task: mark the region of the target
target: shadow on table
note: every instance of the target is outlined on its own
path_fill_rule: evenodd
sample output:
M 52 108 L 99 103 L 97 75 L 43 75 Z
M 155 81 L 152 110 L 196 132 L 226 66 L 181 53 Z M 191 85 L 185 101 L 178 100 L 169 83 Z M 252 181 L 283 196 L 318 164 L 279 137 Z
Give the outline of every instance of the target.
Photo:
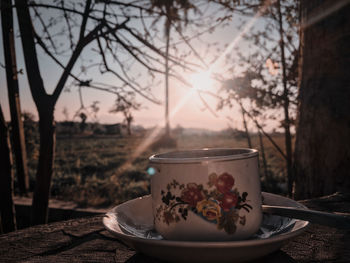
M 259 259 L 252 261 L 248 261 L 251 263 L 278 263 L 282 262 L 285 263 L 296 263 L 296 261 L 286 253 L 280 250 L 278 251 L 273 253 L 269 255 Z M 124 262 L 127 263 L 164 263 L 168 261 L 163 261 L 143 254 L 141 253 L 136 253 L 126 261 Z

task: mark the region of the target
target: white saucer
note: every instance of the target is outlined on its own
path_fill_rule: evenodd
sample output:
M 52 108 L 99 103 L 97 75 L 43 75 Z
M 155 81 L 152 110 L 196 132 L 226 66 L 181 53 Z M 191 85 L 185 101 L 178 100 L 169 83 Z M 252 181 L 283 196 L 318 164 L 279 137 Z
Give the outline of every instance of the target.
M 238 241 L 197 242 L 193 241 L 177 241 L 165 240 L 154 230 L 153 223 L 151 196 L 145 196 L 131 200 L 115 207 L 108 212 L 103 219 L 103 223 L 107 230 L 134 249 L 147 255 L 167 261 L 174 262 L 239 262 L 246 261 L 258 258 L 277 250 L 289 240 L 303 232 L 310 222 L 277 216 L 268 215 L 264 215 L 263 223 L 258 233 L 252 238 L 248 240 Z M 278 195 L 267 193 L 263 193 L 264 204 L 272 205 L 307 208 L 306 207 L 290 199 Z

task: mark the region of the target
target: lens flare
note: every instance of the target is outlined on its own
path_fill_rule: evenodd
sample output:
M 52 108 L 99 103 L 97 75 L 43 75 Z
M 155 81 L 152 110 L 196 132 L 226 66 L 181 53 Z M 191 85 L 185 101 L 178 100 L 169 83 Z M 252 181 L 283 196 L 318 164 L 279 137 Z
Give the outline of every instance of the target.
M 248 22 L 240 33 L 233 40 L 224 51 L 211 65 L 207 71 L 201 72 L 197 74 L 193 75 L 191 82 L 193 88 L 189 90 L 185 96 L 175 105 L 169 114 L 170 120 L 198 91 L 206 91 L 213 87 L 213 79 L 210 77 L 214 69 L 216 69 L 223 60 L 228 53 L 232 51 L 235 46 L 239 43 L 245 33 L 250 30 L 260 16 L 264 13 L 271 3 L 271 2 L 267 0 L 264 4 L 259 10 L 253 18 Z M 157 136 L 161 133 L 163 125 L 162 126 L 160 122 L 154 129 L 139 145 L 125 163 L 119 167 L 114 177 L 117 180 L 118 175 L 122 173 L 131 167 L 136 158 L 146 151 L 151 144 L 156 140 Z
M 156 169 L 152 167 L 150 167 L 147 169 L 147 173 L 151 176 L 152 176 L 156 173 Z
M 206 72 L 200 72 L 192 75 L 190 79 L 190 82 L 193 88 L 200 91 L 204 91 L 209 90 L 214 86 L 214 82 L 209 71 L 204 71 Z

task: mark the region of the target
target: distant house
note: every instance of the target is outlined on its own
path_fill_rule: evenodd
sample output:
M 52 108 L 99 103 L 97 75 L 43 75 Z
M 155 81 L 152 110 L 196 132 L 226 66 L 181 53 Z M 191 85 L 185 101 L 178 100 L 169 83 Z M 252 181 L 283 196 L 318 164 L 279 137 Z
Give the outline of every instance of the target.
M 105 131 L 106 134 L 115 135 L 126 135 L 127 133 L 127 129 L 126 125 L 119 123 L 115 123 L 117 124 L 108 124 L 104 125 Z

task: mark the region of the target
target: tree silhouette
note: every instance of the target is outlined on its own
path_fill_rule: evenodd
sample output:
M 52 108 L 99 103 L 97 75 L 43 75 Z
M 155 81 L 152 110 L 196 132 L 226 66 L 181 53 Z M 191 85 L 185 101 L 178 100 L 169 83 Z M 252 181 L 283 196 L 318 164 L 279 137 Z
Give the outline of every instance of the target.
M 53 165 L 55 146 L 55 127 L 54 112 L 56 103 L 69 79 L 80 89 L 91 88 L 111 93 L 119 97 L 125 96 L 130 90 L 138 95 L 155 103 L 160 103 L 150 92 L 150 85 L 141 85 L 134 76 L 130 75 L 131 68 L 136 63 L 147 70 L 151 77 L 156 73 L 164 74 L 161 58 L 165 58 L 165 54 L 154 43 L 148 32 L 143 31 L 144 27 L 128 26 L 131 18 L 145 24 L 145 14 L 154 13 L 141 2 L 137 5 L 132 2 L 106 1 L 83 1 L 78 3 L 74 1 L 58 1 L 53 4 L 37 1 L 15 0 L 16 7 L 26 69 L 29 85 L 39 116 L 40 147 L 35 189 L 33 198 L 32 215 L 32 224 L 38 224 L 47 222 L 48 202 L 50 191 L 50 184 L 53 171 Z M 39 64 L 37 52 L 37 46 L 63 70 L 51 95 L 46 91 L 39 68 Z M 84 74 L 88 68 L 96 66 L 102 74 L 109 74 L 117 78 L 119 85 L 108 85 L 95 82 L 91 79 L 83 79 L 79 76 Z M 91 65 L 82 65 L 80 74 L 74 74 L 74 67 L 79 59 L 86 62 L 81 55 L 88 45 L 93 46 L 92 51 L 99 55 L 100 61 Z M 46 24 L 41 14 L 40 9 L 49 10 L 56 13 Z M 173 56 L 168 59 L 179 65 L 183 65 L 184 61 L 178 61 Z M 64 29 L 57 32 L 57 27 L 61 22 L 65 25 Z M 57 44 L 65 40 L 62 48 Z M 34 13 L 32 18 L 30 14 L 30 7 Z M 65 61 L 60 59 L 65 57 L 69 57 Z M 38 32 L 37 28 L 41 28 L 41 32 Z M 124 57 L 128 54 L 128 60 Z
M 120 97 L 116 99 L 115 104 L 111 110 L 109 111 L 112 113 L 122 113 L 124 117 L 124 122 L 126 123 L 127 131 L 128 135 L 131 135 L 131 123 L 132 123 L 134 119 L 132 113 L 133 110 L 139 110 L 141 105 L 135 101 L 134 95 L 130 94 L 130 95 L 127 99 L 123 98 Z

